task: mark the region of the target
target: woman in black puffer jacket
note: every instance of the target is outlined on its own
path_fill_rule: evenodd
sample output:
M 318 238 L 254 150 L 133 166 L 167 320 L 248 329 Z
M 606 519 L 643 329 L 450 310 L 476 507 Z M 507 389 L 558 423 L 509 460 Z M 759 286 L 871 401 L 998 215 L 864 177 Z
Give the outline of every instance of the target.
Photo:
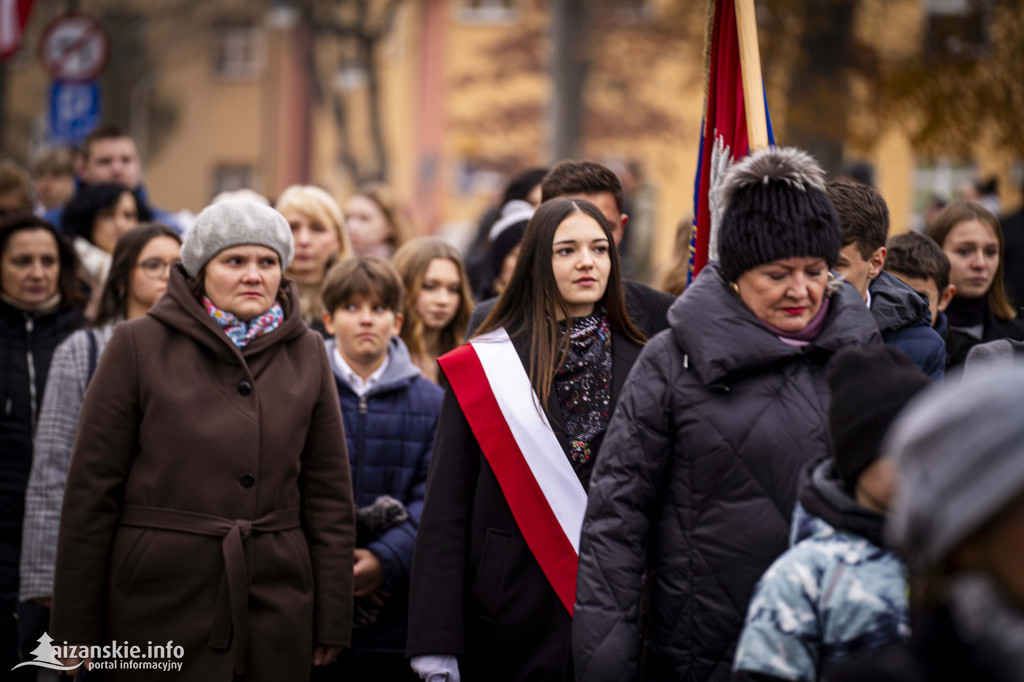
M 13 616 L 17 603 L 19 556 L 25 493 L 32 456 L 32 439 L 53 352 L 59 343 L 83 323 L 82 311 L 86 296 L 76 276 L 76 260 L 73 250 L 52 224 L 30 214 L 18 214 L 0 224 L 0 402 L 0 551 L 0 670 L 10 670 L 18 661 L 15 650 L 17 622 Z
M 595 466 L 581 543 L 573 640 L 577 680 L 727 680 L 747 606 L 757 580 L 785 547 L 801 468 L 830 452 L 825 362 L 840 347 L 880 342 L 877 326 L 853 286 L 833 282 L 829 270 L 836 263 L 840 246 L 838 219 L 824 191 L 824 172 L 810 156 L 795 149 L 771 149 L 750 156 L 728 172 L 722 192 L 724 210 L 718 239 L 720 263 L 711 263 L 669 311 L 669 329 L 650 340 L 632 370 Z

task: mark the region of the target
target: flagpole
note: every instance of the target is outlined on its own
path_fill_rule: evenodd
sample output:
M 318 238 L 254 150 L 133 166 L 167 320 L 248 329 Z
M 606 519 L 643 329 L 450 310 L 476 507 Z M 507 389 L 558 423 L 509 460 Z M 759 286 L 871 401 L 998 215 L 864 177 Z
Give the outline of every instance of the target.
M 768 144 L 768 136 L 760 62 L 754 0 L 735 0 L 735 7 L 746 117 L 748 132 L 749 151 L 766 148 Z

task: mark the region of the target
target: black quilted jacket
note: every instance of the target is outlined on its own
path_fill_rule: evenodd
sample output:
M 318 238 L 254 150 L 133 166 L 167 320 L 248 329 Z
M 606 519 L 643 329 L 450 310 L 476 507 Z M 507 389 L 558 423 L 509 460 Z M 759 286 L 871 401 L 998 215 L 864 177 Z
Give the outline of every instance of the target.
M 593 474 L 581 544 L 573 640 L 577 680 L 627 682 L 634 679 L 686 681 L 727 680 L 749 598 L 760 575 L 785 548 L 801 468 L 831 451 L 827 419 L 828 393 L 823 370 L 828 358 L 841 347 L 880 342 L 878 327 L 853 286 L 845 283 L 833 294 L 825 327 L 804 350 L 786 345 L 758 321 L 728 288 L 715 264 L 710 264 L 687 292 L 669 309 L 669 328 L 649 341 L 633 368 L 611 422 Z

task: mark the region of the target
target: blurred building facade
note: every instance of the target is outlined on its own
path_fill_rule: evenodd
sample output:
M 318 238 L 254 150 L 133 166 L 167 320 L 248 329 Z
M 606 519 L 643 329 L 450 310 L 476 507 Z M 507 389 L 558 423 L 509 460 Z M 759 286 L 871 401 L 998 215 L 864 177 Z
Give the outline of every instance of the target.
M 161 208 L 199 210 L 219 191 L 248 186 L 271 197 L 293 182 L 321 184 L 342 202 L 362 181 L 382 175 L 408 203 L 410 215 L 421 231 L 469 236 L 478 218 L 517 170 L 550 163 L 549 110 L 556 93 L 549 76 L 551 3 L 534 0 L 424 0 L 348 2 L 196 0 L 82 0 L 77 9 L 101 19 L 112 33 L 112 60 L 101 78 L 108 119 L 122 123 L 138 140 L 151 197 Z M 652 259 L 658 264 L 670 257 L 676 223 L 691 211 L 703 93 L 701 51 L 703 12 L 666 0 L 580 3 L 593 10 L 581 48 L 587 67 L 579 154 L 637 172 L 637 194 L 646 210 Z M 967 162 L 919 157 L 897 120 L 864 136 L 872 142 L 847 145 L 846 155 L 872 167 L 875 184 L 890 204 L 894 231 L 908 230 L 925 194 L 970 176 L 994 175 L 1000 178 L 1004 206 L 1017 204 L 1020 167 L 1013 155 L 981 138 Z M 26 34 L 26 48 L 7 66 L 5 151 L 23 162 L 44 142 L 48 79 L 34 53 L 43 28 L 68 7 L 66 2 L 38 0 Z M 921 49 L 935 2 L 863 0 L 856 23 L 858 38 L 896 51 Z M 767 77 L 768 97 L 779 144 L 786 144 L 785 80 Z M 853 111 L 850 126 L 862 125 Z

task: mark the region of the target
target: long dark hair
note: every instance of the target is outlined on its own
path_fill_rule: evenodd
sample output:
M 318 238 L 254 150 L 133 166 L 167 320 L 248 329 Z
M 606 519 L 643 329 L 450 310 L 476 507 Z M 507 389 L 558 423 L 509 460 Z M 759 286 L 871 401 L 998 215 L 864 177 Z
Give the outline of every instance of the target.
M 568 305 L 559 293 L 552 267 L 552 247 L 556 230 L 569 215 L 582 212 L 595 220 L 608 239 L 611 268 L 606 289 L 600 303 L 604 308 L 610 327 L 634 342 L 642 345 L 646 339 L 630 320 L 626 307 L 621 279 L 621 268 L 609 225 L 601 212 L 591 203 L 582 199 L 557 198 L 543 203 L 532 217 L 525 231 L 518 260 L 507 287 L 490 313 L 478 329 L 475 336 L 504 326 L 510 336 L 530 333 L 530 382 L 545 411 L 556 371 L 564 364 L 569 348 L 569 335 L 560 333 L 556 320 L 562 318 L 571 323 Z
M 59 261 L 58 288 L 63 302 L 74 307 L 85 307 L 89 294 L 88 287 L 78 274 L 78 260 L 73 248 L 68 241 L 53 224 L 31 213 L 17 213 L 9 216 L 0 223 L 0 256 L 5 250 L 10 238 L 15 232 L 23 230 L 43 229 L 51 233 L 56 241 Z
M 149 211 L 128 186 L 116 183 L 104 183 L 80 188 L 65 207 L 61 221 L 64 232 L 70 236 L 82 237 L 93 244 L 93 230 L 97 218 L 102 212 L 114 209 L 125 193 L 131 194 L 135 202 L 140 223 L 151 219 Z
M 1004 284 L 1004 268 L 1005 248 L 1003 231 L 997 218 L 980 204 L 972 201 L 959 201 L 950 204 L 937 213 L 927 231 L 928 236 L 944 249 L 944 243 L 952 229 L 964 222 L 976 220 L 990 228 L 996 238 L 998 245 L 998 262 L 993 281 L 987 293 L 988 306 L 998 319 L 1005 321 L 1017 318 L 1017 313 L 1007 296 Z
M 95 319 L 91 322 L 91 327 L 99 327 L 119 317 L 125 317 L 127 313 L 127 304 L 131 271 L 144 247 L 154 238 L 164 236 L 171 237 L 180 244 L 182 238 L 172 229 L 162 224 L 154 223 L 144 223 L 138 225 L 125 233 L 117 240 L 112 256 L 111 267 L 103 289 Z

